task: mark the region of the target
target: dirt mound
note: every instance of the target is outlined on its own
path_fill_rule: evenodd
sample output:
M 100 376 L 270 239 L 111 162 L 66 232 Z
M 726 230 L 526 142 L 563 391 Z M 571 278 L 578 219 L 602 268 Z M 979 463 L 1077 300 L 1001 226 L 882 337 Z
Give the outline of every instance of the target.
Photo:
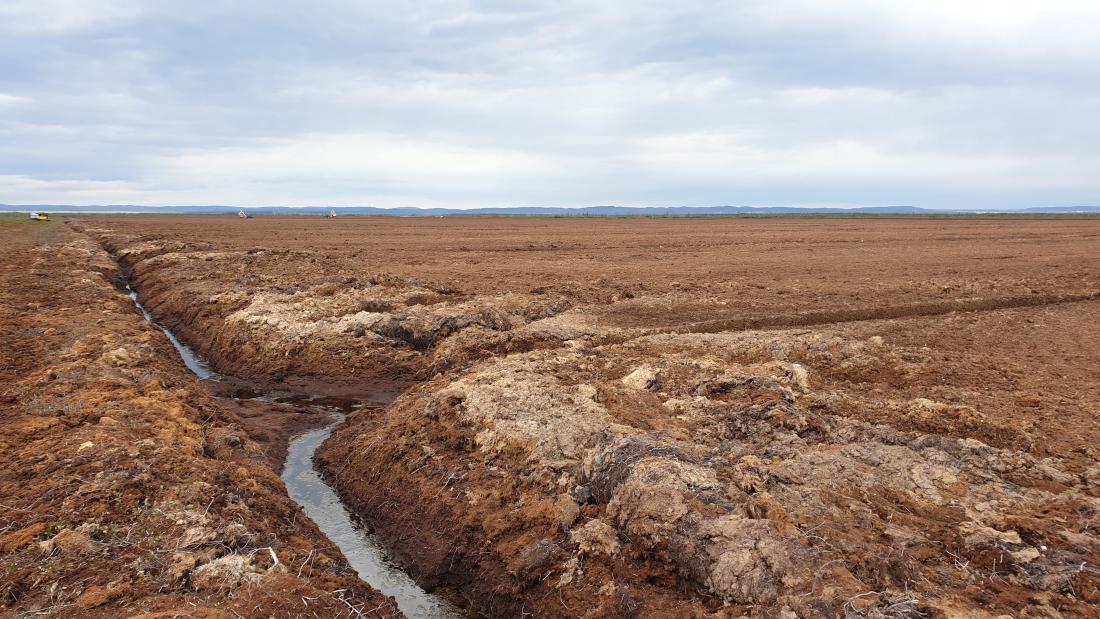
M 716 612 L 722 602 L 747 611 L 759 605 L 798 612 L 889 614 L 900 609 L 933 613 L 962 608 L 1011 611 L 1028 602 L 1085 614 L 1085 605 L 1100 602 L 1096 565 L 1100 540 L 1091 524 L 1100 506 L 1091 483 L 1058 467 L 1058 463 L 964 439 L 899 431 L 833 413 L 834 400 L 852 396 L 814 390 L 815 374 L 851 371 L 898 371 L 899 353 L 883 343 L 813 335 L 747 334 L 654 336 L 619 344 L 532 352 L 489 360 L 409 393 L 388 411 L 385 420 L 352 424 L 324 454 L 344 492 L 367 513 L 381 512 L 382 529 L 395 535 L 411 513 L 450 516 L 439 539 L 417 539 L 422 545 L 453 543 L 456 533 L 483 540 L 483 554 L 472 556 L 453 546 L 445 557 L 409 557 L 429 577 L 449 579 L 448 566 L 465 560 L 465 571 L 507 573 L 517 602 L 561 596 L 560 614 L 581 604 L 619 613 L 625 586 L 639 614 L 669 611 L 682 606 L 656 591 L 653 583 L 670 578 L 697 592 L 704 607 Z M 977 584 L 987 592 L 979 602 L 963 593 Z M 528 560 L 533 544 L 555 548 Z M 810 351 L 802 364 L 789 361 L 796 351 Z

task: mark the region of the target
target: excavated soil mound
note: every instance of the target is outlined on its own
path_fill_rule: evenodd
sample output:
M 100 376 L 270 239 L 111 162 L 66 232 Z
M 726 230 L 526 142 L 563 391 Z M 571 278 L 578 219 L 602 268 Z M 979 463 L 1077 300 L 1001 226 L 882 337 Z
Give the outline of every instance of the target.
M 618 344 L 519 354 L 487 361 L 415 389 L 397 402 L 384 419 L 347 427 L 322 455 L 346 496 L 366 513 L 375 513 L 389 535 L 414 538 L 408 559 L 429 577 L 446 579 L 457 563 L 470 573 L 495 575 L 494 612 L 509 614 L 540 600 L 552 600 L 544 612 L 567 616 L 583 608 L 594 616 L 693 612 L 900 615 L 948 613 L 963 608 L 970 617 L 1020 610 L 1088 615 L 1100 599 L 1100 540 L 1094 522 L 1100 510 L 1100 466 L 1074 475 L 1054 461 L 968 439 L 903 431 L 839 414 L 861 405 L 844 392 L 816 388 L 815 375 L 852 364 L 865 370 L 907 372 L 898 350 L 883 343 L 814 335 L 751 333 L 653 336 Z M 983 418 L 977 411 L 921 399 L 877 402 L 901 414 Z

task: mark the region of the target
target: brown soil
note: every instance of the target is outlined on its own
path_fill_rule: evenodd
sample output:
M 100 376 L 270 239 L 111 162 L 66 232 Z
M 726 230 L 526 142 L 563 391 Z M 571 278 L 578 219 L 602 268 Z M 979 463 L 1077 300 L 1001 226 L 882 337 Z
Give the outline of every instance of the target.
M 396 615 L 392 602 L 364 585 L 348 568 L 342 556 L 290 500 L 272 465 L 281 464 L 289 432 L 317 423 L 307 412 L 250 403 L 237 405 L 206 393 L 204 385 L 188 373 L 163 335 L 148 324 L 119 289 L 117 266 L 95 242 L 57 223 L 34 224 L 6 220 L 0 226 L 0 402 L 0 548 L 0 617 L 259 617 L 338 616 L 349 612 L 349 604 L 378 616 Z
M 1094 616 L 1100 603 L 1100 468 L 1097 464 L 1100 345 L 1100 220 L 783 220 L 261 219 L 135 217 L 74 219 L 74 226 L 115 254 L 151 311 L 225 372 L 247 381 L 359 398 L 405 391 L 390 407 L 353 416 L 319 454 L 344 498 L 375 526 L 422 583 L 454 585 L 481 611 L 493 616 L 692 616 L 748 614 L 766 616 Z

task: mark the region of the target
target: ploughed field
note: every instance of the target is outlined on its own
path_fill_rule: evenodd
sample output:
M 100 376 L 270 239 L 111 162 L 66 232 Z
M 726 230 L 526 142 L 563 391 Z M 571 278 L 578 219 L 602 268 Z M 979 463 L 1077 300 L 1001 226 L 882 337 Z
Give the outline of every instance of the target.
M 316 455 L 328 480 L 422 585 L 454 588 L 477 611 L 488 616 L 960 616 L 1096 616 L 1100 602 L 1100 219 L 512 219 L 81 217 L 47 237 L 10 233 L 48 276 L 36 278 L 6 262 L 5 340 L 62 351 L 141 320 L 119 291 L 81 302 L 73 276 L 101 283 L 123 274 L 151 313 L 234 381 L 259 388 L 393 403 L 353 413 Z M 78 368 L 96 379 L 66 387 L 63 403 L 36 409 L 23 402 L 59 384 L 50 358 L 31 377 L 25 356 L 5 366 L 0 407 L 31 429 L 6 438 L 4 449 L 50 460 L 73 476 L 96 451 L 79 446 L 102 425 L 97 397 L 145 378 Z M 273 410 L 246 416 L 191 384 L 154 330 L 143 328 L 144 341 L 120 334 L 121 356 L 141 352 L 172 376 L 171 390 L 209 436 L 242 428 L 229 448 L 187 450 L 151 431 L 146 467 L 171 454 L 175 466 L 213 471 L 243 458 L 270 468 L 293 425 Z M 211 596 L 195 587 L 195 569 L 233 553 L 248 558 L 247 576 L 216 589 L 230 600 L 281 595 L 265 579 L 299 577 L 271 571 L 261 556 L 222 543 L 172 581 L 167 567 L 147 569 L 181 596 Z M 28 540 L 0 559 L 5 570 L 26 565 L 58 536 L 28 495 L 9 516 Z M 263 548 L 287 549 L 287 521 L 309 529 L 296 537 L 323 546 L 313 526 L 258 504 L 242 520 L 267 518 Z M 3 511 L 29 479 L 59 495 L 74 490 L 44 471 L 6 473 Z M 165 404 L 127 392 L 108 415 L 125 425 Z M 342 576 L 340 552 L 327 549 L 328 566 L 303 574 L 301 586 Z M 54 601 L 27 572 L 7 600 Z M 74 453 L 33 445 L 37 424 Z M 270 505 L 283 501 L 277 479 L 269 485 Z M 216 499 L 205 516 L 226 514 Z M 208 482 L 214 489 L 235 483 L 220 477 Z M 114 518 L 108 503 L 94 518 Z M 36 339 L 52 326 L 56 341 Z M 49 319 L 66 309 L 65 325 Z

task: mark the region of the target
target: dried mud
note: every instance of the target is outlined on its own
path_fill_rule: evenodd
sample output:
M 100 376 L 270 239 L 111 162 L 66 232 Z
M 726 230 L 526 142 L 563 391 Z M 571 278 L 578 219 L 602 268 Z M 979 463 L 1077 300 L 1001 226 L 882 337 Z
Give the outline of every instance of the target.
M 1100 603 L 1100 467 L 1097 462 L 1100 343 L 1100 222 L 1093 220 L 814 221 L 286 220 L 87 218 L 72 225 L 115 255 L 151 312 L 225 373 L 288 390 L 339 395 L 402 394 L 390 407 L 352 415 L 318 454 L 332 483 L 423 584 L 455 586 L 482 613 L 493 616 L 1094 616 Z

